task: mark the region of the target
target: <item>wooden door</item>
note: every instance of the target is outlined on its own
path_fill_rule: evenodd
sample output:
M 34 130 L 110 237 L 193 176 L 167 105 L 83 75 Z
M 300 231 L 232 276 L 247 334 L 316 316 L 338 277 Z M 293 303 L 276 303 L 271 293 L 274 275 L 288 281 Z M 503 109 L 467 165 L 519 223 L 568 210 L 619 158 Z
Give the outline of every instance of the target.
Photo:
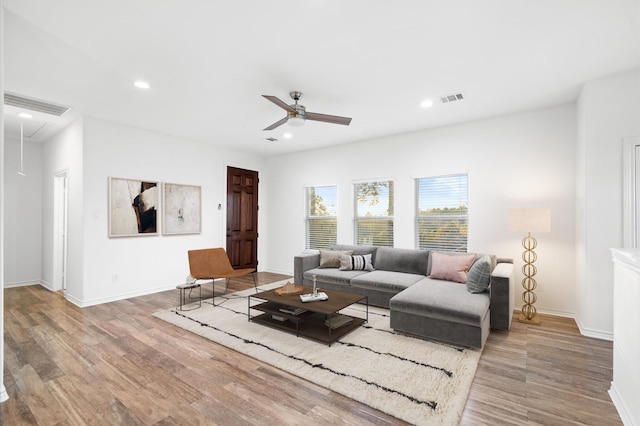
M 258 209 L 258 172 L 230 167 L 227 167 L 227 216 L 226 251 L 234 268 L 257 268 Z

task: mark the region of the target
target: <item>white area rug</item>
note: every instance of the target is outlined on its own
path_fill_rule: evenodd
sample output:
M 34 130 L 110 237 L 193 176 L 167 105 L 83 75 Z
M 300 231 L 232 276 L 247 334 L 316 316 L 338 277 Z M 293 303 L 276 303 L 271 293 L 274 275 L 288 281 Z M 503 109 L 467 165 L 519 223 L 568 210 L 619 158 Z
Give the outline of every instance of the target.
M 251 322 L 247 320 L 247 296 L 256 292 L 252 289 L 216 297 L 216 306 L 204 302 L 201 308 L 186 312 L 173 309 L 153 313 L 156 317 L 206 338 L 349 397 L 410 423 L 428 425 L 458 425 L 481 354 L 479 350 L 458 348 L 410 337 L 397 333 L 389 327 L 389 310 L 369 306 L 369 322 L 351 332 L 330 346 Z M 365 318 L 365 306 L 354 305 L 342 312 Z M 265 290 L 281 286 L 284 282 L 258 287 Z

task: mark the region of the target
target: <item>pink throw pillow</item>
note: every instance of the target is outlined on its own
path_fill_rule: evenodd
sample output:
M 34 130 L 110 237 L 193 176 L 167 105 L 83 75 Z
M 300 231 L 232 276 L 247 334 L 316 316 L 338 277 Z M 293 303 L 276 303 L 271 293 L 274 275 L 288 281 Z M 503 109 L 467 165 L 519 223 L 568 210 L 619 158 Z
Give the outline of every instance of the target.
M 465 283 L 467 279 L 467 275 L 468 271 L 475 259 L 475 254 L 450 254 L 435 252 L 431 252 L 431 271 L 430 278 L 452 281 L 461 283 Z

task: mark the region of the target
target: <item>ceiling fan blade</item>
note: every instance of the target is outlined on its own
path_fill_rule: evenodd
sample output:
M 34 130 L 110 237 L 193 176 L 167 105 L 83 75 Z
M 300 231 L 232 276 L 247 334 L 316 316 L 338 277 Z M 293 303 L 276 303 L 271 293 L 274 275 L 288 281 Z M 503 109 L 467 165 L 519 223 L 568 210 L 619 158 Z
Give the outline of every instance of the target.
M 316 113 L 310 112 L 306 112 L 306 118 L 309 120 L 325 122 L 329 123 L 345 125 L 349 125 L 352 119 L 353 118 Z
M 297 111 L 283 101 L 278 98 L 274 96 L 268 95 L 262 95 L 262 96 L 270 101 L 283 109 L 288 112 L 294 113 Z
M 272 130 L 278 127 L 287 122 L 288 118 L 289 117 L 284 117 L 284 118 L 276 122 L 264 129 L 263 129 L 264 131 L 268 130 Z

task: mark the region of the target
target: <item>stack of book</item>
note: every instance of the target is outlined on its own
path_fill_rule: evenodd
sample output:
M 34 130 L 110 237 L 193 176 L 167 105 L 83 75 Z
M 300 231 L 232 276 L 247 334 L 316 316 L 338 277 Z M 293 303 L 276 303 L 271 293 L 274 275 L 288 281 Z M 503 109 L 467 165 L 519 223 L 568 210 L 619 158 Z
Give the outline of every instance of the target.
M 272 314 L 272 319 L 277 321 L 284 322 L 288 320 L 288 319 L 279 315 Z
M 307 311 L 307 310 L 303 308 L 286 307 L 283 307 L 279 308 L 280 313 L 281 312 L 293 315 L 299 315 Z
M 325 321 L 325 325 L 326 325 L 332 329 L 335 329 L 341 327 L 350 323 L 353 321 L 353 318 L 345 315 L 337 315 L 330 318 Z

